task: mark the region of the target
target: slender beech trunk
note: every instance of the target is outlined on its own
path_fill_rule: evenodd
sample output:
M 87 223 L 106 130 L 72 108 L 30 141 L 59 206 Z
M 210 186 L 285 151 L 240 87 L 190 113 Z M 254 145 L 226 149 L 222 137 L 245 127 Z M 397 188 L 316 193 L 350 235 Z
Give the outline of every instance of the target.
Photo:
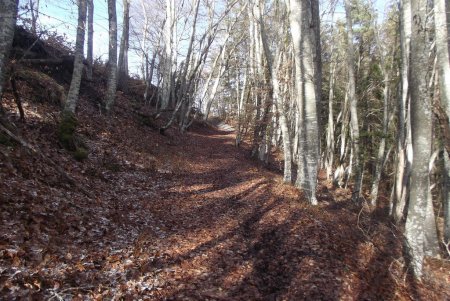
M 333 164 L 334 160 L 335 144 L 334 129 L 335 129 L 333 113 L 334 109 L 334 93 L 335 77 L 336 65 L 338 64 L 332 61 L 330 67 L 329 86 L 328 109 L 328 118 L 326 138 L 325 162 L 325 166 L 328 180 L 332 179 Z M 333 60 L 333 45 L 331 50 L 332 56 Z
M 94 5 L 93 0 L 87 0 L 87 14 L 88 12 L 87 21 L 88 32 L 87 41 L 87 68 L 86 75 L 88 80 L 92 80 L 93 70 L 93 39 L 94 29 L 93 25 L 94 11 Z
M 76 39 L 75 54 L 74 65 L 71 83 L 65 103 L 63 110 L 63 114 L 73 115 L 75 114 L 76 106 L 78 101 L 79 93 L 83 70 L 83 66 L 84 52 L 83 53 L 84 46 L 86 18 L 87 2 L 86 0 L 78 0 L 78 22 Z
M 449 41 L 446 14 L 446 5 L 445 0 L 434 0 L 435 33 L 436 35 L 435 39 L 436 43 L 436 47 L 438 64 L 438 69 L 440 88 L 441 103 L 445 110 L 447 114 L 447 118 L 450 118 L 450 63 L 449 50 L 448 46 L 450 42 Z
M 115 0 L 108 0 L 109 30 L 109 51 L 107 83 L 106 100 L 105 108 L 107 112 L 110 112 L 115 101 L 117 85 L 117 23 L 116 8 L 116 4 Z
M 411 148 L 409 144 L 410 140 L 410 120 L 409 116 L 410 106 L 408 105 L 409 95 L 409 70 L 411 30 L 411 23 L 412 19 L 411 14 L 411 5 L 410 0 L 402 0 L 400 8 L 400 28 L 401 64 L 400 68 L 401 76 L 401 94 L 398 99 L 397 108 L 398 119 L 397 138 L 397 155 L 396 162 L 395 187 L 394 199 L 390 202 L 393 204 L 391 213 L 396 223 L 400 223 L 404 217 L 404 213 L 409 191 L 410 164 L 411 158 Z
M 347 156 L 348 150 L 348 143 L 347 138 L 348 134 L 350 114 L 349 113 L 348 87 L 347 84 L 347 90 L 344 97 L 344 103 L 342 107 L 341 111 L 338 115 L 336 123 L 340 121 L 341 125 L 340 134 L 338 138 L 338 142 L 340 142 L 339 153 L 339 164 L 335 171 L 333 178 L 334 185 L 341 187 L 345 184 L 346 180 L 346 175 L 348 168 L 345 167 L 345 161 Z
M 274 102 L 276 106 L 279 116 L 279 121 L 280 125 L 283 144 L 284 164 L 283 177 L 284 183 L 292 183 L 292 146 L 291 135 L 288 123 L 287 114 L 283 100 L 283 96 L 287 93 L 282 93 L 279 82 L 278 77 L 273 80 L 274 93 L 273 91 L 274 98 Z M 279 74 L 282 63 L 282 59 L 284 55 L 281 51 L 276 66 L 274 74 Z
M 236 146 L 240 146 L 242 139 L 243 115 L 245 117 L 246 113 L 244 108 L 244 104 L 245 98 L 248 94 L 250 90 L 248 87 L 248 65 L 244 73 L 243 86 L 239 97 L 238 104 L 238 127 L 236 137 Z
M 29 0 L 29 6 L 31 14 L 31 29 L 32 33 L 36 35 L 37 33 L 37 21 L 39 14 L 39 7 L 40 5 L 39 0 Z
M 450 18 L 447 14 L 450 12 L 450 7 L 446 6 L 445 0 L 434 0 L 435 32 L 436 38 L 435 36 L 438 66 L 440 98 L 440 102 L 444 109 L 447 115 L 447 122 L 450 117 L 450 62 L 449 51 L 450 41 L 448 40 L 450 27 L 448 23 Z M 450 163 L 448 150 L 445 146 L 443 149 L 444 163 L 444 183 L 443 192 L 444 214 L 444 239 L 446 243 L 450 243 L 450 172 Z
M 388 69 L 384 68 L 384 78 L 383 101 L 383 122 L 382 135 L 379 146 L 375 171 L 374 179 L 372 185 L 371 193 L 370 198 L 371 204 L 374 208 L 377 203 L 379 185 L 381 178 L 383 168 L 386 154 L 386 138 L 388 127 L 388 103 L 390 95 L 389 78 L 389 74 Z
M 305 25 L 308 32 L 308 37 L 310 41 L 312 49 L 311 51 L 313 60 L 314 79 L 315 91 L 316 107 L 317 133 L 318 138 L 317 153 L 318 163 L 316 164 L 320 164 L 321 144 L 320 133 L 322 133 L 321 116 L 321 112 L 322 108 L 321 104 L 322 98 L 322 53 L 321 38 L 320 15 L 319 1 L 307 1 L 309 12 L 307 13 L 311 19 L 309 21 L 311 25 Z
M 123 0 L 123 23 L 122 34 L 121 38 L 119 55 L 118 64 L 118 78 L 117 80 L 118 84 L 118 88 L 123 91 L 127 91 L 127 83 L 126 83 L 128 76 L 128 61 L 129 39 L 130 18 L 129 14 L 130 4 L 130 0 Z
M 411 121 L 413 156 L 413 161 L 411 171 L 411 183 L 410 196 L 405 231 L 405 235 L 415 276 L 420 279 L 422 273 L 422 269 L 425 252 L 425 225 L 427 214 L 427 210 L 428 196 L 430 187 L 429 170 L 429 160 L 431 156 L 432 116 L 432 110 L 431 101 L 427 84 L 428 66 L 428 55 L 429 49 L 427 29 L 427 2 L 423 0 L 411 0 L 412 24 L 411 47 L 411 75 L 410 79 L 411 103 Z
M 362 169 L 363 163 L 361 159 L 359 129 L 357 106 L 355 73 L 355 61 L 353 41 L 353 32 L 352 9 L 350 0 L 345 0 L 346 21 L 347 27 L 347 53 L 348 81 L 349 87 L 348 93 L 350 108 L 351 134 L 352 142 L 352 150 L 353 158 L 352 167 L 354 174 L 354 184 L 352 200 L 358 202 L 361 194 L 362 182 Z
M 157 93 L 158 95 L 158 89 L 152 91 L 152 95 L 150 97 L 150 90 L 152 86 L 152 83 L 155 66 L 156 58 L 158 54 L 160 54 L 161 48 L 160 50 L 161 42 L 161 41 L 163 37 L 163 32 L 161 31 L 158 38 L 157 46 L 153 49 L 153 53 L 152 58 L 148 72 L 146 82 L 146 86 L 144 94 L 144 101 L 146 104 L 149 100 L 154 98 Z M 159 89 L 159 75 L 158 77 L 158 82 L 157 80 L 158 87 Z M 163 23 L 163 28 L 165 25 L 166 19 Z M 145 31 L 148 30 L 146 26 Z M 144 6 L 142 3 L 142 7 L 144 8 Z M 159 65 L 158 69 L 158 71 L 160 67 Z M 148 66 L 148 62 L 146 62 L 147 64 Z
M 444 231 L 443 229 L 444 239 L 445 243 L 448 244 L 450 243 L 450 162 L 449 153 L 446 151 L 444 151 L 444 175 L 443 186 L 444 220 Z
M 13 39 L 16 21 L 18 4 L 18 0 L 0 0 L 0 61 L 0 106 L 1 104 L 1 98 L 3 94 L 4 85 L 6 74 L 7 67 L 7 63 L 9 58 L 9 51 L 10 51 Z
M 180 121 L 179 123 L 181 132 L 185 131 L 187 124 L 189 124 L 189 119 L 193 101 L 193 96 L 188 92 L 192 92 L 192 85 L 193 81 L 190 80 L 194 72 L 195 74 L 194 67 L 198 59 L 200 54 L 193 58 L 193 48 L 196 35 L 197 23 L 198 16 L 200 4 L 200 0 L 196 0 L 192 3 L 193 5 L 192 10 L 194 13 L 192 28 L 190 39 L 184 65 L 180 73 L 178 95 L 176 100 L 184 103 L 184 108 L 180 115 Z
M 225 58 L 223 57 L 222 56 L 220 65 L 219 65 L 215 80 L 213 86 L 207 99 L 205 111 L 204 116 L 204 120 L 207 120 L 209 116 L 211 106 L 215 98 L 219 85 L 221 79 L 225 70 Z M 224 47 L 225 49 L 225 44 Z
M 161 98 L 161 109 L 167 109 L 170 105 L 173 87 L 173 73 L 172 75 L 173 70 L 174 36 L 175 16 L 175 0 L 166 0 L 166 21 L 165 23 L 163 39 L 164 43 L 164 50 L 162 76 L 163 74 L 163 84 Z

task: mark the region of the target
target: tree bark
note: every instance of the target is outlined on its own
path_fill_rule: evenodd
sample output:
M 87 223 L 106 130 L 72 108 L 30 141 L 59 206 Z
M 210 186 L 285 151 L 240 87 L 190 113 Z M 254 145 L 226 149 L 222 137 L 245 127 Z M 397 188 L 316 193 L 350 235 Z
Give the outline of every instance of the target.
M 375 208 L 377 204 L 378 192 L 386 154 L 386 137 L 388 129 L 388 103 L 390 95 L 389 79 L 390 81 L 388 70 L 384 69 L 384 79 L 383 100 L 383 122 L 382 135 L 379 146 L 376 165 L 375 173 L 372 185 L 371 193 L 370 197 L 371 205 Z
M 446 113 L 447 123 L 446 121 L 447 126 L 450 115 L 450 60 L 449 53 L 450 41 L 448 40 L 450 27 L 448 23 L 450 18 L 446 15 L 450 12 L 450 7 L 446 6 L 445 0 L 434 0 L 435 27 L 437 60 L 439 79 L 440 102 Z M 450 242 L 450 168 L 449 151 L 445 146 L 443 150 L 444 162 L 444 189 L 443 193 L 444 213 L 444 239 L 446 243 Z
M 450 118 L 450 63 L 450 59 L 448 47 L 449 43 L 448 38 L 448 34 L 446 14 L 446 7 L 445 0 L 434 0 L 435 29 L 436 38 L 435 36 L 436 49 L 438 64 L 438 69 L 440 88 L 441 103 L 445 110 L 447 114 L 447 118 Z
M 412 266 L 416 277 L 421 279 L 422 273 L 423 260 L 425 253 L 425 224 L 427 216 L 427 205 L 430 186 L 429 173 L 429 160 L 431 156 L 432 116 L 432 111 L 431 100 L 427 84 L 428 62 L 428 53 L 429 49 L 427 29 L 427 3 L 423 0 L 411 0 L 412 24 L 411 47 L 411 75 L 410 79 L 411 103 L 411 122 L 412 136 L 413 158 L 411 173 L 411 183 L 410 198 L 406 223 L 405 233 Z
M 297 0 L 289 0 L 291 31 L 295 55 L 295 64 L 297 80 L 297 101 L 299 112 L 300 122 L 299 135 L 299 155 L 298 164 L 300 167 L 297 182 L 305 192 L 311 204 L 317 205 L 316 192 L 317 179 L 320 155 L 319 152 L 319 130 L 317 106 L 318 99 L 317 76 L 317 64 L 315 64 L 315 57 L 317 49 L 316 43 L 320 43 L 319 37 L 314 36 L 319 32 L 316 30 L 317 23 L 312 21 L 313 15 L 313 7 L 319 4 Z
M 129 75 L 128 70 L 128 62 L 129 40 L 129 36 L 130 18 L 129 14 L 130 4 L 130 0 L 123 0 L 123 23 L 122 34 L 121 38 L 119 55 L 118 64 L 118 81 L 117 79 L 119 89 L 125 92 L 127 89 L 127 85 L 126 81 Z
M 398 99 L 397 106 L 398 123 L 397 134 L 397 154 L 396 163 L 395 190 L 391 213 L 396 223 L 400 223 L 404 217 L 404 213 L 409 191 L 410 166 L 411 162 L 410 129 L 410 118 L 408 118 L 410 109 L 408 105 L 409 93 L 409 63 L 410 57 L 411 23 L 412 19 L 411 14 L 411 5 L 410 0 L 402 0 L 400 8 L 400 34 L 401 56 L 401 64 L 400 68 L 401 78 L 401 94 Z
M 166 21 L 165 23 L 163 39 L 164 43 L 164 54 L 162 63 L 163 65 L 162 73 L 163 77 L 163 84 L 161 98 L 162 96 L 161 105 L 161 109 L 166 109 L 169 107 L 171 99 L 173 86 L 172 84 L 173 80 L 172 67 L 173 63 L 174 41 L 174 35 L 175 15 L 175 4 L 174 0 L 166 0 Z
M 444 240 L 446 244 L 450 243 L 450 162 L 449 153 L 444 150 L 444 177 L 443 190 L 444 224 Z
M 109 47 L 108 72 L 107 87 L 105 108 L 107 112 L 110 112 L 114 104 L 116 95 L 117 83 L 117 25 L 116 4 L 115 0 L 108 0 L 109 40 Z
M 336 63 L 332 61 L 330 66 L 329 85 L 328 110 L 328 119 L 326 136 L 325 165 L 328 180 L 332 180 L 332 174 L 334 158 L 335 146 L 335 142 L 334 131 L 335 129 L 333 112 L 334 110 L 334 93 L 335 77 Z M 332 56 L 333 60 L 333 46 L 331 50 Z
M 352 201 L 358 202 L 361 195 L 362 181 L 362 168 L 363 164 L 361 159 L 360 146 L 359 127 L 357 107 L 356 89 L 354 48 L 353 43 L 353 32 L 352 9 L 350 0 L 345 0 L 346 21 L 347 29 L 347 50 L 348 84 L 348 93 L 350 108 L 351 134 L 352 142 L 352 152 L 353 156 L 352 169 L 354 173 L 354 185 L 352 197 Z
M 83 70 L 83 64 L 84 54 L 83 50 L 84 48 L 85 30 L 86 20 L 87 0 L 78 0 L 78 22 L 76 39 L 75 54 L 74 65 L 71 83 L 65 103 L 63 110 L 63 114 L 75 115 L 76 106 L 78 101 L 79 93 Z
M 92 80 L 93 70 L 93 39 L 94 29 L 93 25 L 94 11 L 94 5 L 93 0 L 87 0 L 87 11 L 88 15 L 87 24 L 88 29 L 87 44 L 87 70 L 86 74 L 88 80 Z

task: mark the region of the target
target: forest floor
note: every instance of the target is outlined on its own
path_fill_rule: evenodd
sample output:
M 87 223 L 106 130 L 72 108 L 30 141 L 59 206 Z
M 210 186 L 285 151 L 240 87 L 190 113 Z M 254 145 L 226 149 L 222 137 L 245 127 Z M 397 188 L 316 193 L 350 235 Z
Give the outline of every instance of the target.
M 15 132 L 37 149 L 39 153 L 33 153 L 3 135 L 0 156 L 0 298 L 4 300 L 138 300 L 450 300 L 449 265 L 447 261 L 428 261 L 424 283 L 414 283 L 408 274 L 402 255 L 401 232 L 388 222 L 382 209 L 370 214 L 351 204 L 349 190 L 331 188 L 322 177 L 318 194 L 319 206 L 310 206 L 299 191 L 282 182 L 282 176 L 277 168 L 267 169 L 250 159 L 248 148 L 235 148 L 233 132 L 198 124 L 183 136 L 173 129 L 164 136 L 144 125 L 133 111 L 129 100 L 119 95 L 114 116 L 102 116 L 86 95 L 80 102 L 78 133 L 89 147 L 89 158 L 80 163 L 58 145 L 56 122 L 59 109 L 57 105 L 30 102 L 25 104 L 27 123 L 19 123 L 11 99 L 5 99 L 5 106 L 9 120 L 16 124 Z M 79 184 L 71 185 L 55 166 L 60 167 Z
M 35 80 L 20 80 L 18 87 L 23 99 L 26 123 L 19 121 L 11 93 L 7 92 L 1 101 L 5 114 L 0 119 L 2 128 L 7 124 L 17 138 L 12 138 L 4 130 L 0 131 L 0 299 L 7 300 L 351 300 L 450 300 L 450 264 L 448 260 L 427 260 L 424 282 L 417 283 L 412 280 L 403 258 L 401 230 L 391 224 L 383 207 L 370 213 L 351 203 L 349 190 L 333 188 L 321 175 L 318 193 L 319 206 L 310 206 L 298 190 L 282 182 L 280 161 L 267 168 L 250 159 L 248 146 L 235 147 L 233 128 L 223 125 L 219 129 L 198 122 L 184 136 L 173 128 L 161 135 L 145 108 L 129 94 L 118 93 L 115 110 L 109 117 L 100 113 L 99 104 L 104 94 L 105 81 L 101 73 L 94 75 L 95 82 L 83 82 L 77 115 L 78 121 L 77 135 L 90 152 L 86 160 L 79 162 L 58 142 L 59 103 L 52 103 L 57 85 L 68 88 L 71 74 L 67 68 L 53 69 L 43 65 L 40 70 L 26 73 Z M 36 40 L 25 33 L 23 42 Z M 40 76 L 42 72 L 53 77 Z M 142 97 L 139 91 L 134 98 Z M 23 49 L 33 49 L 24 44 Z

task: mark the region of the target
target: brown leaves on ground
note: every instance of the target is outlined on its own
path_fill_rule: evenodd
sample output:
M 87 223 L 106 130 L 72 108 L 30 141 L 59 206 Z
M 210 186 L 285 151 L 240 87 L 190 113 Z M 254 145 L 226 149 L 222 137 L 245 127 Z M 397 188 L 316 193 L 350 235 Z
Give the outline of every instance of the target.
M 193 131 L 181 136 L 175 132 L 162 136 L 139 123 L 139 119 L 128 110 L 129 102 L 119 97 L 115 116 L 103 116 L 84 100 L 80 106 L 80 116 L 78 132 L 89 147 L 89 158 L 80 164 L 58 146 L 55 123 L 57 107 L 26 105 L 27 125 L 18 125 L 21 136 L 37 147 L 96 197 L 90 198 L 60 178 L 52 168 L 17 145 L 0 144 L 0 294 L 2 299 L 97 300 L 275 300 L 449 300 L 448 268 L 441 265 L 433 270 L 442 269 L 439 283 L 420 284 L 411 282 L 402 259 L 401 235 L 385 222 L 353 206 L 348 191 L 332 189 L 324 185 L 318 191 L 320 206 L 310 207 L 297 190 L 282 183 L 281 174 L 263 169 L 248 157 L 248 151 L 234 147 L 234 134 L 197 125 Z

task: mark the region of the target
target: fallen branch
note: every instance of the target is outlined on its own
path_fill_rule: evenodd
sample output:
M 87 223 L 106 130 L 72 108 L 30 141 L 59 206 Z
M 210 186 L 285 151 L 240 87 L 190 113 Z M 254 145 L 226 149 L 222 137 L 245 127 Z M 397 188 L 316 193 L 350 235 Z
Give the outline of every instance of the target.
M 69 175 L 60 167 L 57 164 L 47 157 L 40 151 L 27 142 L 21 137 L 17 136 L 0 123 L 0 129 L 4 132 L 11 138 L 33 153 L 39 156 L 46 162 L 54 168 L 68 183 L 79 189 L 82 193 L 91 198 L 94 198 L 94 195 L 88 191 L 83 187 L 76 182 L 76 180 Z

